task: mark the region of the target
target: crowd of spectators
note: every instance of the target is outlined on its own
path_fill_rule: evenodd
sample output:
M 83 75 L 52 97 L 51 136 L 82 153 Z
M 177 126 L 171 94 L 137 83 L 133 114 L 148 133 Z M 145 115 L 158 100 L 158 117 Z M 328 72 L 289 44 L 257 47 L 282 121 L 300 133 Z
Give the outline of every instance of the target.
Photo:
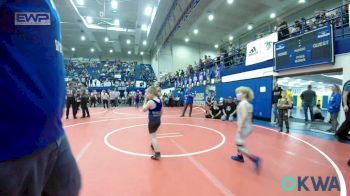
M 333 24 L 335 28 L 340 28 L 343 26 L 349 26 L 349 12 L 348 5 L 345 5 L 329 11 L 323 10 L 319 10 L 315 11 L 313 17 L 308 19 L 302 18 L 295 20 L 292 25 L 288 25 L 287 22 L 281 19 L 278 19 L 278 25 L 276 26 L 276 30 L 278 33 L 279 40 L 283 40 L 307 32 L 326 26 L 328 24 Z
M 224 67 L 235 66 L 244 63 L 245 59 L 245 48 L 234 48 L 232 44 L 230 44 L 227 49 L 223 48 L 218 51 L 218 56 L 214 58 L 205 54 L 203 59 L 199 59 L 199 62 L 194 62 L 194 66 L 192 65 L 188 65 L 186 70 L 182 69 L 178 70 L 174 73 L 168 73 L 161 78 L 162 85 L 169 86 L 183 87 L 189 84 L 197 86 L 200 85 L 204 85 L 210 83 L 212 83 L 214 78 L 214 82 L 221 82 L 221 72 Z
M 86 83 L 88 87 L 107 87 L 111 86 L 118 87 L 136 87 L 136 81 L 141 81 L 138 87 L 145 87 L 146 84 L 151 82 L 155 80 L 156 78 L 152 68 L 150 65 L 137 64 L 137 62 L 123 62 L 119 61 L 109 62 L 90 62 L 84 63 L 77 61 L 70 61 L 65 64 L 66 73 L 66 77 L 67 81 L 71 81 L 80 82 Z

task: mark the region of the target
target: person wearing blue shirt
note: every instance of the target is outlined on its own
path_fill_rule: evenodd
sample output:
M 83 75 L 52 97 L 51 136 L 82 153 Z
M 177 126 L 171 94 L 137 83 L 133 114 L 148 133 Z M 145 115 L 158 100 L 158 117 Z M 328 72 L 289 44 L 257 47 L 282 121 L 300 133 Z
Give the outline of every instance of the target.
M 186 90 L 185 94 L 185 98 L 186 100 L 183 112 L 181 116 L 182 117 L 184 117 L 188 106 L 190 106 L 189 117 L 191 117 L 193 105 L 193 101 L 195 96 L 195 92 L 192 91 L 192 86 L 189 86 L 188 90 Z
M 340 89 L 338 85 L 334 84 L 332 87 L 332 93 L 329 103 L 328 111 L 330 114 L 332 126 L 328 131 L 330 132 L 334 132 L 337 130 L 338 124 L 338 117 L 340 109 L 341 103 L 341 98 Z
M 349 109 L 350 105 L 350 80 L 349 80 L 344 84 L 343 91 L 343 109 L 345 113 L 345 120 L 342 124 L 337 131 L 335 135 L 338 140 L 347 140 L 347 135 L 349 134 L 350 128 L 350 113 Z
M 11 0 L 1 0 L 0 5 L 0 60 L 0 88 L 4 96 L 0 96 L 0 107 L 2 111 L 0 115 L 0 195 L 18 196 L 23 195 L 46 195 L 73 196 L 78 195 L 81 184 L 79 171 L 63 129 L 61 118 L 62 118 L 65 99 L 64 63 L 61 34 L 60 19 L 52 0 L 23 0 L 19 1 Z

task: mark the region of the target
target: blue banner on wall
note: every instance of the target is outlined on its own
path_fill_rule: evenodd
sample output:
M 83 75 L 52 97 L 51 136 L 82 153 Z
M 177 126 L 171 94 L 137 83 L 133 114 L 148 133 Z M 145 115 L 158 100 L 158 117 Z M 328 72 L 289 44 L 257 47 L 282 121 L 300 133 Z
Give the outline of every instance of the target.
M 275 46 L 275 71 L 279 71 L 289 69 L 314 65 L 323 64 L 334 64 L 334 42 L 333 29 L 331 25 L 326 26 L 306 33 L 299 36 L 284 40 L 276 43 Z

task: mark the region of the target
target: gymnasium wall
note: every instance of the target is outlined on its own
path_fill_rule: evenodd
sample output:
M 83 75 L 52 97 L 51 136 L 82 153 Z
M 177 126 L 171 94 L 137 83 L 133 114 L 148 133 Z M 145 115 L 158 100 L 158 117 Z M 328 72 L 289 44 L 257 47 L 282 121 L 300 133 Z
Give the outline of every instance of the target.
M 197 95 L 194 101 L 196 105 L 200 105 L 203 106 L 205 102 L 205 97 L 207 96 L 209 88 L 216 91 L 216 96 L 214 97 L 218 100 L 222 97 L 226 99 L 229 96 L 236 97 L 235 89 L 241 86 L 245 86 L 249 87 L 253 90 L 255 97 L 252 103 L 254 107 L 254 117 L 261 119 L 269 120 L 271 116 L 272 96 L 272 84 L 273 80 L 272 76 L 267 77 L 257 78 L 224 83 L 212 85 L 193 87 L 193 91 L 195 91 Z M 179 95 L 184 100 L 184 93 L 179 91 L 174 91 L 174 96 Z
M 156 74 L 159 73 L 163 73 L 174 72 L 180 69 L 187 69 L 189 64 L 194 65 L 195 60 L 198 64 L 199 59 L 204 57 L 204 55 L 209 55 L 215 57 L 218 55 L 214 47 L 208 45 L 195 43 L 191 42 L 185 43 L 184 40 L 175 40 L 170 43 L 166 47 L 161 49 L 153 56 L 152 61 L 152 65 L 154 70 Z

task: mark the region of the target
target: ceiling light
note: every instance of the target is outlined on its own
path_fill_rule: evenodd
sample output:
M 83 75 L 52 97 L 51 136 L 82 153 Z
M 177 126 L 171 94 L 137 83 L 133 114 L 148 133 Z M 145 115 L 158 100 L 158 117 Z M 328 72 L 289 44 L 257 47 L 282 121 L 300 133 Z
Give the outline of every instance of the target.
M 301 4 L 305 3 L 305 0 L 299 0 L 298 3 Z
M 143 41 L 143 45 L 147 46 L 145 45 L 147 45 L 147 41 Z
M 214 19 L 214 15 L 212 14 L 211 13 L 208 17 L 208 20 L 211 21 Z
M 233 36 L 229 36 L 229 40 L 232 41 L 234 37 Z
M 271 20 L 272 19 L 276 17 L 276 13 L 271 13 L 270 16 Z
M 194 29 L 193 32 L 194 34 L 198 34 L 198 29 Z
M 227 0 L 228 5 L 229 4 L 231 4 L 235 1 L 233 0 Z
M 88 16 L 87 15 L 86 20 L 87 22 L 91 24 L 92 22 L 93 24 L 93 20 L 92 17 Z
M 125 42 L 128 44 L 132 43 L 131 42 L 129 39 Z
M 113 53 L 113 50 L 111 48 L 109 52 L 112 53 Z
M 142 32 L 143 31 L 147 31 L 148 28 L 146 24 L 143 24 L 141 27 Z
M 95 51 L 94 48 L 92 48 L 89 50 L 93 53 Z
M 148 16 L 150 16 L 152 13 L 152 7 L 148 6 L 147 6 L 144 11 L 144 14 Z
M 185 38 L 185 42 L 189 42 L 189 38 Z
M 139 53 L 142 55 L 144 55 L 144 52 L 142 51 Z
M 116 0 L 112 0 L 111 3 L 111 8 L 115 10 L 116 9 L 118 8 L 118 2 Z
M 248 25 L 247 29 L 248 27 L 248 30 L 252 30 L 253 28 L 253 26 L 252 25 Z
M 85 4 L 84 0 L 77 0 L 77 4 L 80 6 L 83 6 Z
M 131 53 L 131 51 L 128 51 L 129 56 Z
M 108 42 L 109 40 L 108 36 L 107 38 L 106 36 L 104 39 L 105 42 Z
M 86 39 L 86 38 L 83 34 L 81 37 L 82 42 L 83 41 L 87 40 Z
M 73 48 L 70 49 L 74 52 L 75 50 L 74 46 Z
M 216 43 L 214 47 L 217 48 L 220 46 L 217 44 Z
M 117 26 L 121 25 L 120 24 L 120 23 L 119 19 L 115 19 L 114 21 L 114 25 Z

